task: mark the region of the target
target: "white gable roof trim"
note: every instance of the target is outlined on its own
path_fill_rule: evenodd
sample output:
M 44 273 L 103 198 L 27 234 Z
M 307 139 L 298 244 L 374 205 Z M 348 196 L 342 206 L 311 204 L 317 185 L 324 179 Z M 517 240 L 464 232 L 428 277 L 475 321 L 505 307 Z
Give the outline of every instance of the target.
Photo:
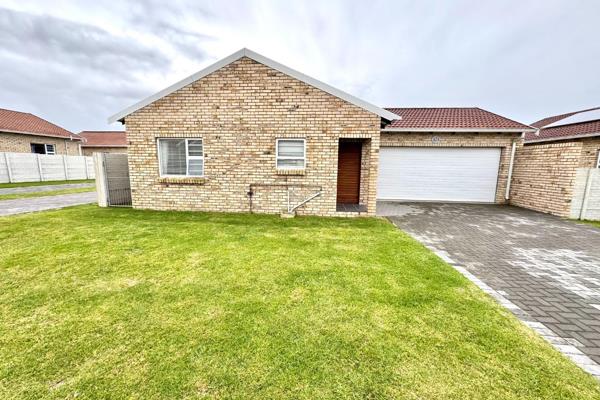
M 402 119 L 398 115 L 369 103 L 349 94 L 283 65 L 248 49 L 244 48 L 196 73 L 130 106 L 108 118 L 109 123 L 121 121 L 128 115 L 206 76 L 243 57 L 247 57 L 253 60 L 317 88 L 377 115 L 389 121 L 393 120 Z

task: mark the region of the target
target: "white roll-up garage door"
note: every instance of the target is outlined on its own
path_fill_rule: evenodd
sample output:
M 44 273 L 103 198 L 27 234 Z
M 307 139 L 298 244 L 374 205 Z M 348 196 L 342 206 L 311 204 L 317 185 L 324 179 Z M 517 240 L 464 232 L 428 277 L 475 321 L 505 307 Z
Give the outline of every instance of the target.
M 497 185 L 501 148 L 452 148 L 430 147 L 385 147 L 380 149 L 380 162 L 377 199 L 384 200 L 471 202 L 494 202 Z

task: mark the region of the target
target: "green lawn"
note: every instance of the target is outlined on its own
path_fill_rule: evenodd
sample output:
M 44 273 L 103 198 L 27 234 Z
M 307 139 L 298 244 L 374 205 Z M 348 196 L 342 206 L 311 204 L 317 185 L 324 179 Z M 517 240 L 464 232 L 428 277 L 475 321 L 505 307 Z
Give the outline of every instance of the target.
M 0 183 L 0 189 L 4 188 L 25 187 L 35 186 L 58 185 L 66 184 L 87 183 L 92 183 L 96 182 L 92 179 L 87 180 L 68 180 L 54 181 L 32 182 L 8 183 Z
M 382 219 L 299 218 L 286 220 L 273 216 L 156 212 L 84 206 L 0 219 L 0 399 L 80 398 L 85 399 L 393 399 L 599 399 L 600 388 L 594 379 L 574 365 L 432 253 Z
M 82 188 L 74 188 L 57 190 L 38 192 L 25 193 L 5 194 L 4 195 L 0 194 L 0 201 L 5 200 L 9 200 L 25 198 L 39 197 L 52 196 L 66 194 L 81 193 L 86 192 L 95 191 L 95 187 L 90 187 L 88 188 L 84 187 Z
M 594 226 L 600 228 L 600 221 L 581 221 L 579 222 L 583 222 Z

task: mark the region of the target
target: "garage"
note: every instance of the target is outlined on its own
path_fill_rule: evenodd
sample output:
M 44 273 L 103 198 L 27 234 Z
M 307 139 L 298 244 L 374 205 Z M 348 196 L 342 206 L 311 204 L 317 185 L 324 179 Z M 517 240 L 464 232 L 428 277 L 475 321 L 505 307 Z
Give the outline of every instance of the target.
M 491 203 L 495 201 L 501 153 L 501 148 L 416 147 L 381 147 L 380 152 L 380 164 L 378 180 L 378 200 L 470 202 Z

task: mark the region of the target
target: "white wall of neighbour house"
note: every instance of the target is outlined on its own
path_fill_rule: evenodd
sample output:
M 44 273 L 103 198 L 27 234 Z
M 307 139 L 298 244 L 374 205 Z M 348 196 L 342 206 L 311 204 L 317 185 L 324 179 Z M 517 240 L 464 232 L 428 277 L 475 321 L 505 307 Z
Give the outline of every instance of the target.
M 95 175 L 94 170 L 93 157 L 58 155 L 45 155 L 29 153 L 20 153 L 0 152 L 0 183 L 48 181 L 63 180 L 94 179 Z
M 571 206 L 570 217 L 575 219 L 588 220 L 600 220 L 600 168 L 579 168 L 576 175 Z

